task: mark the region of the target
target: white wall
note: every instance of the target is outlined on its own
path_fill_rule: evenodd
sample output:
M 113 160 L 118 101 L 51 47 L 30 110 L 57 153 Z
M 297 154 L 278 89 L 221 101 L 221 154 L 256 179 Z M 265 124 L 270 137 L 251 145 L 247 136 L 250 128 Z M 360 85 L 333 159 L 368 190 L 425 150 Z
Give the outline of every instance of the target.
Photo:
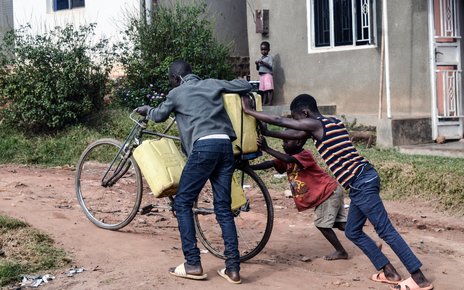
M 97 37 L 101 36 L 115 40 L 119 38 L 119 31 L 124 28 L 125 19 L 129 13 L 135 14 L 139 14 L 140 4 L 140 0 L 85 0 L 85 7 L 67 10 L 53 11 L 52 6 L 52 0 L 13 0 L 14 28 L 30 23 L 34 32 L 39 33 L 43 33 L 57 26 L 62 26 L 68 23 L 72 23 L 76 25 L 82 25 L 92 23 L 97 23 L 96 31 Z

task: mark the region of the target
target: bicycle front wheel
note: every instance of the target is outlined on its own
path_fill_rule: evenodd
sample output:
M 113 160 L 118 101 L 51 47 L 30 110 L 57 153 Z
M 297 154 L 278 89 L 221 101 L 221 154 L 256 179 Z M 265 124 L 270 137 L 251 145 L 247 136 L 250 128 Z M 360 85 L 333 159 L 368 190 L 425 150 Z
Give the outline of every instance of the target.
M 235 224 L 237 232 L 239 245 L 240 260 L 245 261 L 254 257 L 264 248 L 270 237 L 272 231 L 274 214 L 271 198 L 267 189 L 263 182 L 249 166 L 235 170 L 234 175 L 238 183 L 242 186 L 246 196 L 247 203 L 240 208 L 233 211 L 235 216 Z M 214 256 L 225 259 L 224 252 L 224 242 L 222 238 L 222 232 L 214 214 L 212 190 L 209 181 L 200 194 L 194 207 L 194 217 L 197 234 L 201 242 Z
M 75 188 L 78 201 L 88 219 L 98 227 L 111 230 L 118 230 L 130 223 L 137 213 L 139 209 L 142 197 L 142 179 L 140 170 L 132 156 L 128 158 L 124 158 L 124 151 L 119 152 L 122 145 L 119 141 L 112 139 L 101 139 L 90 144 L 83 152 L 77 164 L 76 171 Z M 114 179 L 108 184 L 107 182 L 110 178 Z

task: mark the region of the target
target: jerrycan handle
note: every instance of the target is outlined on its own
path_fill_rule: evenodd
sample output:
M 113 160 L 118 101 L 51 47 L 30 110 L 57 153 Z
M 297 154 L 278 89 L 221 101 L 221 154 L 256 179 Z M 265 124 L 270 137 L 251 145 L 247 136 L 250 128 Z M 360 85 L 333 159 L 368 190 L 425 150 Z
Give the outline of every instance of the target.
M 251 93 L 247 93 L 247 95 L 251 101 L 251 103 L 250 104 L 252 109 L 255 110 L 256 110 L 256 101 L 253 93 L 249 92 Z

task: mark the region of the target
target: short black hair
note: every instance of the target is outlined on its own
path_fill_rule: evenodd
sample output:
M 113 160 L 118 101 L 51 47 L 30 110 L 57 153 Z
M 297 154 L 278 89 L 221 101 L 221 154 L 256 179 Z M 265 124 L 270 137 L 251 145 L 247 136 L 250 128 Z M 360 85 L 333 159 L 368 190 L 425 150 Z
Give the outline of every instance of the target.
M 190 64 L 183 60 L 177 60 L 170 64 L 169 73 L 172 75 L 184 76 L 192 73 L 192 69 L 190 65 Z
M 296 139 L 301 142 L 302 142 L 301 148 L 302 147 L 303 147 L 305 143 L 306 143 L 308 138 L 299 138 L 301 139 Z M 292 133 L 294 132 L 298 132 L 299 130 L 294 129 L 290 128 L 285 128 L 284 131 L 292 132 Z
M 262 45 L 266 46 L 267 49 L 270 50 L 270 43 L 267 41 L 262 41 L 260 46 L 264 46 Z
M 308 109 L 312 112 L 316 113 L 320 113 L 318 108 L 317 103 L 314 97 L 308 94 L 300 94 L 291 102 L 290 109 L 293 112 L 300 112 L 304 109 Z

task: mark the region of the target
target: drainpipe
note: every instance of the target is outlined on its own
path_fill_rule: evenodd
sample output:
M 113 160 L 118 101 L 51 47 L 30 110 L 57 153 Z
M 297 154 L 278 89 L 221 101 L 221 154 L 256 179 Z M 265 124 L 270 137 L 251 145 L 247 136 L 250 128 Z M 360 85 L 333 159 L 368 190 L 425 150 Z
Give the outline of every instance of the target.
M 146 16 L 147 23 L 151 23 L 152 19 L 153 0 L 145 0 Z
M 438 135 L 437 122 L 438 124 L 437 115 L 437 104 L 436 89 L 435 66 L 435 47 L 434 42 L 435 44 L 434 37 L 434 11 L 433 0 L 428 0 L 428 21 L 429 43 L 429 55 L 430 77 L 432 104 L 431 112 L 432 128 L 432 139 L 435 140 Z
M 388 27 L 387 4 L 387 0 L 383 0 L 382 3 L 382 22 L 384 42 L 385 56 L 385 78 L 386 92 L 387 118 L 391 119 L 392 118 L 391 107 L 391 89 L 390 91 L 391 86 L 390 79 L 390 71 L 389 64 L 390 66 L 389 57 L 389 42 Z

